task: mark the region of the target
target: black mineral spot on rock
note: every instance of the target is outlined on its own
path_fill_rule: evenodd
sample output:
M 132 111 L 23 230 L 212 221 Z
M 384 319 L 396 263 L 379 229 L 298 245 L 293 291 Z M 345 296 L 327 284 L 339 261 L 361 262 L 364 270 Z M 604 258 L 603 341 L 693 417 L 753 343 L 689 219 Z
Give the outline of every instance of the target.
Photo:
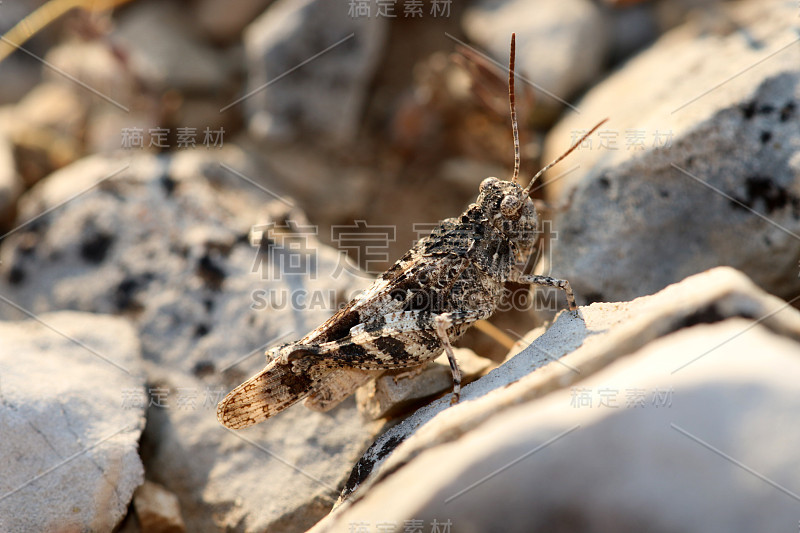
M 800 206 L 800 199 L 785 188 L 775 183 L 770 177 L 758 176 L 750 176 L 745 181 L 746 192 L 744 198 L 733 196 L 736 201 L 731 201 L 732 206 L 736 209 L 744 209 L 743 206 L 752 209 L 763 205 L 767 212 L 772 212 L 783 208 L 790 204 L 796 211 Z
M 22 267 L 18 265 L 14 265 L 9 271 L 8 276 L 8 282 L 13 285 L 17 285 L 23 283 L 26 277 L 26 273 Z
M 343 491 L 343 495 L 346 496 L 350 494 L 366 480 L 374 467 L 375 461 L 374 461 L 363 456 L 354 466 L 345 484 Z
M 668 190 L 662 189 L 658 191 L 661 198 L 669 198 L 670 196 L 670 194 Z
M 745 119 L 752 119 L 756 112 L 756 103 L 751 101 L 741 104 L 740 108 Z
M 213 299 L 209 298 L 205 298 L 203 301 L 203 305 L 206 311 L 207 312 L 213 311 L 212 310 L 214 306 L 214 302 Z
M 159 183 L 164 190 L 167 197 L 171 196 L 175 189 L 177 184 L 175 180 L 171 178 L 168 174 L 164 174 L 159 178 Z
M 198 361 L 194 366 L 192 370 L 193 374 L 197 377 L 202 377 L 210 375 L 215 372 L 215 365 L 210 361 Z
M 194 336 L 197 337 L 202 337 L 208 334 L 210 330 L 209 326 L 205 324 L 199 324 L 195 327 Z
M 113 238 L 110 234 L 99 232 L 101 233 L 94 233 L 89 236 L 81 243 L 80 254 L 83 259 L 91 263 L 98 264 L 104 260 L 108 251 L 113 243 Z
M 598 179 L 598 183 L 602 189 L 607 190 L 610 188 L 610 182 L 607 176 L 604 175 L 599 178 Z
M 785 106 L 783 106 L 780 112 L 780 122 L 787 122 L 794 114 L 796 109 L 796 105 L 793 101 L 789 101 Z
M 206 252 L 199 261 L 196 269 L 197 273 L 203 280 L 207 286 L 213 290 L 219 290 L 226 277 L 226 274 L 222 267 L 220 267 L 210 255 Z
M 775 107 L 770 104 L 764 104 L 760 106 L 759 107 L 757 111 L 758 114 L 769 114 L 775 111 Z
M 122 311 L 139 310 L 143 307 L 140 302 L 136 299 L 136 293 L 141 289 L 143 285 L 142 281 L 136 278 L 130 277 L 121 281 L 114 292 L 113 299 L 117 310 Z
M 364 482 L 372 471 L 376 462 L 382 460 L 392 452 L 403 440 L 402 436 L 396 435 L 389 438 L 384 444 L 377 443 L 373 444 L 356 464 L 353 469 L 345 485 L 342 493 L 345 497 L 353 492 L 359 486 Z M 380 446 L 380 449 L 374 450 L 375 446 Z
M 49 227 L 49 223 L 48 216 L 44 216 L 33 220 L 27 227 L 27 232 L 34 234 L 42 234 Z
M 377 453 L 376 456 L 378 460 L 381 460 L 388 456 L 404 439 L 400 435 L 395 435 L 388 439 Z
M 119 283 L 115 292 L 115 300 L 118 308 L 123 309 L 127 308 L 129 304 L 133 299 L 133 295 L 139 287 L 139 281 L 133 278 L 128 278 Z
M 760 141 L 763 145 L 764 144 L 768 143 L 771 139 L 772 137 L 772 133 L 768 131 L 762 131 L 760 135 Z

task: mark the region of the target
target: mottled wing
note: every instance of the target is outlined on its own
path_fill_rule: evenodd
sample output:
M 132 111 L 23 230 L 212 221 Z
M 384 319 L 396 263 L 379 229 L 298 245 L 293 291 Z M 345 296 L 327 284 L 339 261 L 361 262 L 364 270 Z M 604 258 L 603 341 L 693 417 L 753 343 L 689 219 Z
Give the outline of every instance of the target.
M 307 358 L 288 365 L 281 365 L 275 360 L 271 361 L 262 371 L 234 389 L 217 405 L 217 419 L 225 426 L 231 429 L 241 429 L 263 421 L 306 397 L 314 387 L 326 379 L 333 369 L 322 365 L 313 365 Z

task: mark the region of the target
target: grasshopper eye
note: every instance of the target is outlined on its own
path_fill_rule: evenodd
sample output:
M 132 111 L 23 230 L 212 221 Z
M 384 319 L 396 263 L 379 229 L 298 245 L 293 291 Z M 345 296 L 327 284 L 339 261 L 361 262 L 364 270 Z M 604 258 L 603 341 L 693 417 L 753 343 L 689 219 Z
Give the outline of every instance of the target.
M 520 204 L 520 198 L 516 195 L 506 195 L 501 202 L 500 207 L 501 213 L 505 216 L 509 216 L 515 214 L 519 210 Z
M 483 192 L 482 191 L 491 185 L 495 184 L 499 181 L 497 178 L 493 177 L 489 177 L 484 179 L 481 183 L 479 187 L 479 191 Z

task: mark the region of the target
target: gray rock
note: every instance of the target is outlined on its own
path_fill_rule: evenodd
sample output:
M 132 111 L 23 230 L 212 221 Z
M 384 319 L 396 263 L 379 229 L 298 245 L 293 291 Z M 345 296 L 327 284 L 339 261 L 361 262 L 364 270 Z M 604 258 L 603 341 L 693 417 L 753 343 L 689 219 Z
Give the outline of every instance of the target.
M 355 461 L 368 445 L 377 428 L 365 423 L 357 413 L 354 400 L 350 399 L 328 413 L 313 412 L 297 405 L 246 431 L 227 430 L 216 421 L 215 404 L 227 390 L 191 376 L 174 373 L 149 365 L 151 380 L 167 401 L 166 407 L 152 407 L 148 413 L 148 426 L 144 437 L 143 456 L 149 476 L 179 496 L 187 531 L 270 531 L 303 532 L 329 512 Z M 195 399 L 195 405 L 180 400 L 181 396 Z M 253 358 L 264 364 L 261 356 Z
M 273 0 L 234 0 L 223 3 L 213 0 L 199 0 L 194 10 L 197 23 L 201 30 L 213 40 L 222 43 L 230 43 L 239 39 L 244 28 L 254 19 L 270 4 Z
M 606 10 L 606 15 L 610 29 L 610 43 L 608 52 L 611 64 L 616 64 L 631 56 L 656 39 L 660 32 L 657 8 L 650 2 L 631 5 L 616 5 Z M 673 4 L 678 3 L 673 1 L 665 3 Z
M 186 8 L 167 2 L 135 4 L 120 15 L 117 26 L 111 38 L 127 52 L 129 65 L 139 80 L 143 81 L 151 88 L 156 90 L 213 91 L 223 86 L 227 81 L 230 71 L 221 54 L 195 35 L 192 27 L 187 23 Z
M 351 140 L 357 129 L 369 82 L 380 58 L 388 30 L 388 18 L 350 17 L 347 4 L 317 0 L 278 0 L 245 30 L 244 39 L 248 68 L 247 97 L 240 105 L 244 105 L 251 133 L 261 138 L 291 139 L 305 132 L 320 134 L 338 142 Z
M 125 394 L 144 392 L 138 339 L 126 319 L 71 312 L 38 315 L 36 319 L 19 322 L 0 322 L 0 365 L 4 369 L 0 382 L 0 459 L 4 467 L 0 482 L 0 528 L 4 531 L 111 531 L 126 514 L 134 491 L 143 481 L 143 468 L 138 453 L 138 441 L 145 423 L 143 407 L 133 408 L 122 405 Z
M 626 300 L 656 291 L 684 277 L 718 265 L 729 265 L 741 270 L 764 289 L 789 299 L 800 293 L 797 265 L 800 258 L 800 149 L 800 47 L 796 46 L 796 5 L 773 1 L 729 4 L 723 13 L 743 30 L 710 36 L 705 28 L 690 23 L 667 34 L 653 46 L 588 93 L 579 106 L 581 114 L 568 116 L 549 135 L 545 157 L 546 161 L 563 151 L 579 131 L 584 131 L 605 115 L 612 119 L 592 141 L 592 146 L 576 150 L 564 167 L 580 165 L 581 171 L 550 182 L 546 188 L 549 198 L 559 204 L 574 190 L 572 205 L 553 221 L 559 237 L 553 248 L 550 274 L 570 280 L 580 302 Z M 617 149 L 600 149 L 603 135 L 616 141 Z M 627 145 L 628 134 L 642 137 L 643 146 Z
M 141 96 L 137 89 L 140 85 L 132 68 L 117 56 L 108 44 L 98 41 L 72 41 L 59 44 L 50 49 L 44 58 L 54 69 L 43 69 L 43 76 L 47 82 L 61 84 L 74 90 L 76 95 L 83 99 L 85 104 L 91 104 L 99 108 L 111 110 L 129 119 L 133 118 L 123 108 L 133 108 L 135 96 Z M 67 78 L 63 73 L 69 74 Z
M 319 244 L 311 226 L 286 198 L 277 199 L 250 176 L 261 176 L 240 152 L 227 148 L 219 152 L 184 152 L 168 158 L 139 153 L 128 159 L 95 156 L 80 161 L 44 179 L 21 200 L 20 224 L 52 209 L 7 238 L 0 249 L 0 294 L 31 312 L 68 308 L 129 315 L 138 331 L 147 368 L 150 407 L 143 454 L 149 478 L 177 494 L 188 531 L 217 529 L 302 531 L 327 513 L 358 455 L 376 430 L 360 420 L 353 400 L 327 414 L 313 413 L 300 405 L 248 432 L 232 434 L 217 423 L 214 408 L 226 392 L 264 366 L 263 352 L 268 345 L 298 338 L 324 321 L 336 306 L 370 281 L 343 267 L 341 254 Z M 272 222 L 275 231 L 260 229 L 273 244 L 269 252 L 261 253 L 247 241 L 251 227 Z M 0 313 L 11 318 L 16 310 L 4 305 Z M 220 166 L 220 161 L 244 177 Z
M 0 78 L 3 82 L 0 86 L 0 104 L 12 103 L 17 101 L 41 80 L 42 66 L 22 51 L 13 51 L 13 47 L 7 42 L 0 42 L 0 54 L 11 53 L 0 62 Z M 28 15 L 41 5 L 39 1 L 23 0 L 2 4 L 2 18 L 0 18 L 0 33 L 9 41 L 18 43 L 17 39 L 11 38 L 6 34 Z M 49 32 L 41 32 L 21 44 L 25 49 L 34 54 L 41 56 L 46 49 L 55 40 L 54 35 L 58 34 L 58 28 L 51 27 Z
M 429 449 L 377 485 L 328 525 L 313 531 L 345 531 L 348 524 L 387 522 L 401 525 L 418 519 L 428 528 L 434 521 L 452 524 L 452 531 L 595 531 L 599 532 L 672 531 L 743 532 L 776 530 L 796 521 L 800 472 L 800 461 L 795 451 L 800 442 L 800 430 L 791 422 L 800 408 L 795 386 L 800 372 L 800 345 L 751 320 L 729 319 L 717 324 L 697 325 L 663 337 L 578 383 L 578 388 L 557 390 L 537 401 L 510 408 L 449 443 Z M 673 373 L 684 357 L 715 350 L 697 364 L 677 373 Z M 606 405 L 579 405 L 575 399 L 587 391 L 597 400 L 599 391 L 605 391 Z
M 472 42 L 485 49 L 501 64 L 507 65 L 511 32 L 516 32 L 516 70 L 526 81 L 521 79 L 520 83 L 535 83 L 536 102 L 533 110 L 534 120 L 540 123 L 551 123 L 557 115 L 579 90 L 598 77 L 604 66 L 609 45 L 609 30 L 600 8 L 588 0 L 570 0 L 555 2 L 544 0 L 484 0 L 467 9 L 463 19 L 463 29 Z
M 18 224 L 31 220 L 8 238 L 0 252 L 3 293 L 24 308 L 36 313 L 56 309 L 71 309 L 132 315 L 139 328 L 145 358 L 189 372 L 197 365 L 215 364 L 221 367 L 268 341 L 296 324 L 277 326 L 266 312 L 256 313 L 249 307 L 257 303 L 250 295 L 256 289 L 286 291 L 287 280 L 259 280 L 259 273 L 250 272 L 258 264 L 256 250 L 245 240 L 250 227 L 259 221 L 258 204 L 273 197 L 222 168 L 215 159 L 218 153 L 188 152 L 169 159 L 136 152 L 131 159 L 98 156 L 86 158 L 49 176 L 21 200 Z M 202 172 L 211 173 L 220 184 L 240 188 L 226 194 L 215 191 Z M 84 193 L 41 218 L 35 217 L 80 193 Z M 222 156 L 235 169 L 242 169 L 247 176 L 255 172 Z M 15 317 L 13 309 L 0 311 L 9 318 Z
M 357 464 L 350 482 L 340 498 L 345 504 L 342 509 L 364 497 L 380 485 L 385 478 L 427 451 L 447 444 L 477 428 L 507 409 L 574 385 L 661 337 L 692 325 L 739 317 L 756 318 L 768 330 L 800 340 L 800 313 L 777 298 L 764 293 L 743 275 L 729 268 L 718 268 L 689 278 L 654 295 L 623 303 L 597 304 L 581 308 L 579 319 L 563 312 L 549 329 L 515 357 L 463 389 L 461 404 L 449 409 L 449 398 L 445 397 L 426 406 L 380 436 Z M 704 353 L 700 351 L 682 351 L 673 357 L 674 368 L 686 365 L 685 374 L 691 375 L 692 353 Z M 320 524 L 320 531 L 336 530 L 337 518 L 331 517 Z M 699 366 L 713 358 L 710 354 L 702 363 L 694 363 Z

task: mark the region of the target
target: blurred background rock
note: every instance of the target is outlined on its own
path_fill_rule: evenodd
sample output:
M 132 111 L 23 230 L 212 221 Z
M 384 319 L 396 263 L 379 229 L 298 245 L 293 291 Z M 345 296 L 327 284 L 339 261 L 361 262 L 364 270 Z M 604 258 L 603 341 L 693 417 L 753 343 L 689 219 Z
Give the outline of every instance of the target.
M 797 2 L 774 0 L 570 0 L 376 1 L 339 0 L 128 0 L 107 9 L 71 9 L 36 32 L 15 52 L 8 36 L 0 45 L 10 55 L 0 63 L 0 296 L 0 317 L 12 322 L 40 313 L 67 310 L 123 316 L 136 327 L 147 388 L 229 388 L 261 366 L 260 346 L 286 332 L 301 337 L 444 218 L 459 215 L 486 176 L 510 177 L 514 161 L 505 73 L 511 31 L 517 34 L 517 95 L 524 180 L 602 118 L 612 118 L 595 137 L 549 174 L 533 195 L 549 202 L 536 271 L 570 279 L 580 303 L 631 300 L 718 265 L 736 266 L 765 291 L 790 300 L 800 292 L 800 28 Z M 295 410 L 258 439 L 300 462 L 304 451 L 314 456 L 305 465 L 322 486 L 290 468 L 283 484 L 249 491 L 258 476 L 249 465 L 268 457 L 262 451 L 217 427 L 207 412 L 149 409 L 142 444 L 145 478 L 162 487 L 138 495 L 150 524 L 156 499 L 174 493 L 185 516 L 164 519 L 173 528 L 304 531 L 325 514 L 354 462 L 383 424 L 360 422 L 353 399 L 332 417 Z M 289 220 L 311 227 L 311 243 L 321 249 L 317 279 L 268 280 L 256 273 L 257 251 L 247 239 L 250 227 Z M 496 363 L 502 363 L 512 343 L 564 307 L 560 292 L 539 291 L 537 313 L 527 307 L 496 314 L 491 332 L 471 330 L 459 344 Z M 368 401 L 367 412 L 401 417 L 442 391 L 442 369 L 431 367 L 426 391 L 386 382 Z M 303 314 L 285 308 L 253 311 L 253 290 L 296 290 L 297 286 L 333 292 L 320 308 Z M 7 32 L 44 3 L 30 0 L 0 4 L 0 32 Z M 282 440 L 295 424 L 309 424 L 290 444 Z M 516 287 L 512 301 L 526 301 L 527 289 Z M 123 528 L 137 529 L 136 513 L 129 513 Z M 259 354 L 234 368 L 232 357 Z M 314 434 L 326 433 L 321 456 Z M 493 364 L 483 360 L 476 377 Z

